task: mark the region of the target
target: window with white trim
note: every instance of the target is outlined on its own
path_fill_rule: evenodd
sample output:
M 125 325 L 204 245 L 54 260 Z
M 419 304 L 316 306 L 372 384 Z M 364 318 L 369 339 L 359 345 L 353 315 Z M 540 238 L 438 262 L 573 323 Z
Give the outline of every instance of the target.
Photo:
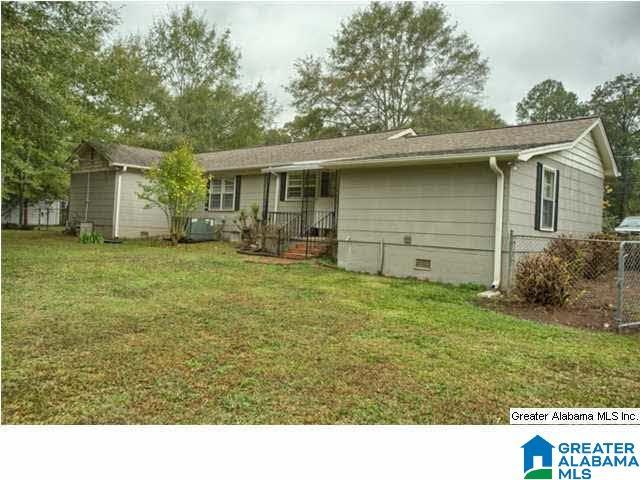
M 554 227 L 554 219 L 556 208 L 556 204 L 557 200 L 556 195 L 556 190 L 557 174 L 556 170 L 543 166 L 543 172 L 540 207 L 540 230 L 546 230 L 553 231 Z
M 210 184 L 209 201 L 209 210 L 234 210 L 235 188 L 236 183 L 235 181 L 235 177 L 223 177 L 212 179 Z
M 296 200 L 302 198 L 303 188 L 304 190 L 305 197 L 309 197 L 313 198 L 316 196 L 317 180 L 317 176 L 316 172 L 308 172 L 304 176 L 302 171 L 295 171 L 291 172 L 288 172 L 286 176 L 286 200 Z

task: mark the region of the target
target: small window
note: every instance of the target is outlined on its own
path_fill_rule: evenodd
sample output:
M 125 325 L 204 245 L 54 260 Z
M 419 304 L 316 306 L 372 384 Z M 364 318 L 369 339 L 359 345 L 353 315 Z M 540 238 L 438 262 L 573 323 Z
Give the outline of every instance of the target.
M 235 186 L 235 177 L 222 177 L 220 178 L 215 178 L 211 181 L 210 186 L 209 209 L 212 210 L 234 210 Z
M 543 167 L 543 172 L 540 207 L 540 229 L 543 230 L 553 231 L 554 227 L 554 218 L 556 207 L 556 183 L 557 179 L 556 170 L 547 167 Z
M 303 190 L 304 187 L 304 196 L 308 198 L 314 198 L 316 194 L 317 175 L 316 172 L 307 172 L 305 176 L 300 170 L 295 172 L 288 172 L 286 179 L 286 200 L 296 200 L 302 198 Z

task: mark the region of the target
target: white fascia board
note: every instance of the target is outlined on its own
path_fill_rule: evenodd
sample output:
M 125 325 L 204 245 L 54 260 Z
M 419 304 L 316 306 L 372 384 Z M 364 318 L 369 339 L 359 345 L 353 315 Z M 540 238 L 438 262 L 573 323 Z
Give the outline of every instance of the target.
M 410 128 L 401 131 L 389 137 L 388 136 L 388 140 L 393 140 L 406 137 L 408 136 L 411 137 L 418 136 L 412 128 Z
M 609 170 L 614 177 L 620 177 L 620 172 L 618 168 L 605 130 L 601 120 L 599 118 L 589 130 L 594 129 L 594 140 L 598 148 L 604 150 L 605 171 Z
M 535 156 L 540 155 L 568 150 L 573 148 L 591 132 L 594 131 L 595 141 L 599 149 L 605 150 L 604 161 L 605 172 L 610 172 L 613 176 L 618 177 L 620 176 L 605 130 L 600 119 L 598 119 L 573 141 L 564 143 L 556 144 L 533 148 L 521 151 L 518 155 L 518 160 L 527 161 Z
M 576 144 L 573 142 L 568 142 L 564 143 L 547 145 L 541 147 L 537 147 L 523 150 L 518 154 L 518 160 L 527 161 L 534 156 L 557 152 L 565 150 L 572 148 Z
M 112 166 L 123 168 L 124 172 L 128 168 L 144 170 L 148 170 L 152 167 L 129 164 L 112 162 L 109 162 L 109 165 Z

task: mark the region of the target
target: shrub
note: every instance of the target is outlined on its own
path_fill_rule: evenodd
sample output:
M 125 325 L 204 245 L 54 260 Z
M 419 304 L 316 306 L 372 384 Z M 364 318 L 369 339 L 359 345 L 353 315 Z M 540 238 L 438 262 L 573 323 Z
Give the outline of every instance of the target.
M 241 249 L 250 250 L 260 250 L 262 246 L 264 223 L 259 216 L 259 206 L 256 204 L 251 204 L 248 214 L 244 209 L 240 210 L 238 217 L 233 221 L 240 233 Z
M 571 278 L 567 268 L 567 263 L 559 257 L 543 252 L 529 255 L 519 261 L 516 270 L 516 281 L 515 290 L 517 295 L 526 302 L 534 304 L 562 306 L 568 299 L 571 286 Z
M 583 254 L 584 260 L 583 277 L 586 279 L 596 279 L 612 271 L 616 270 L 620 243 L 616 241 L 618 238 L 615 234 L 607 233 L 597 233 L 589 235 L 588 239 L 593 241 L 584 242 Z
M 566 235 L 561 235 L 561 236 L 550 241 L 544 250 L 545 253 L 559 258 L 568 263 L 574 262 L 580 254 L 580 247 L 581 249 L 580 241 L 572 238 Z
M 618 238 L 615 234 L 607 233 L 595 233 L 590 235 L 585 240 L 575 239 L 564 235 L 550 241 L 544 250 L 546 254 L 560 258 L 567 264 L 568 271 L 576 278 L 582 278 L 590 280 L 596 279 L 616 269 L 619 246 Z
M 100 244 L 104 242 L 104 240 L 103 235 L 98 232 L 93 232 L 89 233 L 83 233 L 80 237 L 80 243 L 85 244 Z

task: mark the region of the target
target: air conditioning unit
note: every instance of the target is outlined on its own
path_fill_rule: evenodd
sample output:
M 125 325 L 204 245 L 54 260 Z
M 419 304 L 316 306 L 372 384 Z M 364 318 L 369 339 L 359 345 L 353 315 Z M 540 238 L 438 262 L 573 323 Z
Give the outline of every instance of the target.
M 199 242 L 219 240 L 217 229 L 215 227 L 215 223 L 214 219 L 206 218 L 191 218 L 188 223 L 185 238 L 185 242 Z

